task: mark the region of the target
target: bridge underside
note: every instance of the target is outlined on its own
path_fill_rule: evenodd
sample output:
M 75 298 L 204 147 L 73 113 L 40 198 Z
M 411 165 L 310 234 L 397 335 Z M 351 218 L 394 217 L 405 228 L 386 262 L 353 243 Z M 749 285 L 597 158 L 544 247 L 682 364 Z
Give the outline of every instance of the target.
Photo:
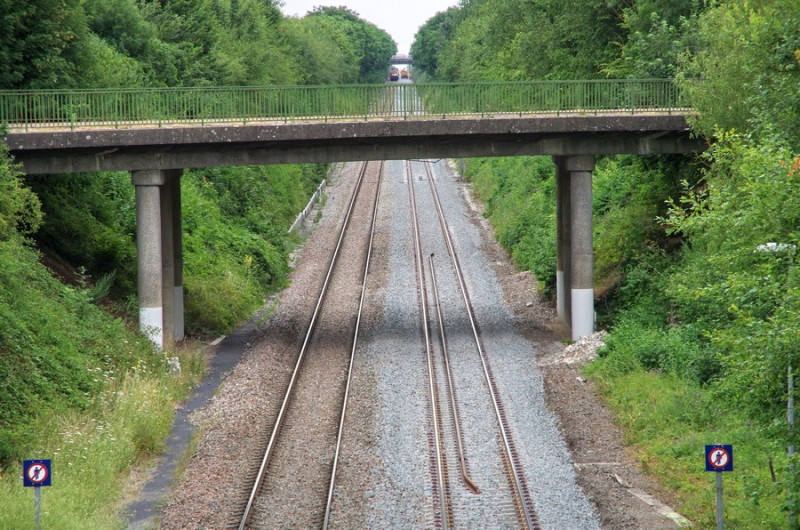
M 690 137 L 684 114 L 646 115 L 584 115 L 483 118 L 433 119 L 379 121 L 199 126 L 28 132 L 10 132 L 6 140 L 11 152 L 29 174 L 195 168 L 217 166 L 431 158 L 538 155 L 566 156 L 579 155 L 678 153 L 703 150 L 702 141 Z
M 184 168 L 262 164 L 533 155 L 552 155 L 556 165 L 557 201 L 557 301 L 559 317 L 571 328 L 573 340 L 583 337 L 594 330 L 592 219 L 592 174 L 596 155 L 629 153 L 634 154 L 680 153 L 704 150 L 705 144 L 690 136 L 684 114 L 609 114 L 585 115 L 573 113 L 567 115 L 400 119 L 394 120 L 199 126 L 188 125 L 159 128 L 83 129 L 70 131 L 10 132 L 5 141 L 27 174 L 115 171 L 131 171 L 136 190 L 140 325 L 158 347 L 163 347 L 183 338 L 183 302 L 180 197 L 180 175 Z

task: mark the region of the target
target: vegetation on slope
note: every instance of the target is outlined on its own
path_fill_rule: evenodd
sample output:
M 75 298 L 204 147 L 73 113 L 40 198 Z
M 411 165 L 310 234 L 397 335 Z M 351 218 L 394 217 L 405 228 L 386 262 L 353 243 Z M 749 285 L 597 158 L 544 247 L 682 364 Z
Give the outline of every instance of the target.
M 624 156 L 599 158 L 594 176 L 595 288 L 600 325 L 611 331 L 604 352 L 588 370 L 607 394 L 645 467 L 680 495 L 680 510 L 702 527 L 714 526 L 712 479 L 703 473 L 703 444 L 724 442 L 736 444 L 738 470 L 726 480 L 727 523 L 740 528 L 785 528 L 786 514 L 799 508 L 800 481 L 785 448 L 799 438 L 786 422 L 788 366 L 797 377 L 800 293 L 798 289 L 797 246 L 800 242 L 800 138 L 798 131 L 800 104 L 800 4 L 789 0 L 712 2 L 653 0 L 565 3 L 542 0 L 472 0 L 430 19 L 419 31 L 411 51 L 428 77 L 443 81 L 601 77 L 678 77 L 699 113 L 694 125 L 697 134 L 710 138 L 711 149 L 700 157 Z M 547 292 L 553 291 L 555 264 L 553 165 L 548 158 L 469 161 L 466 172 L 484 202 L 499 239 L 520 266 L 535 273 Z
M 18 471 L 23 458 L 53 458 L 55 486 L 47 491 L 42 523 L 47 528 L 124 528 L 119 507 L 131 467 L 161 451 L 171 425 L 175 404 L 185 397 L 203 371 L 202 352 L 197 346 L 159 353 L 137 330 L 135 219 L 134 188 L 127 173 L 24 176 L 0 147 L 0 350 L 0 528 L 32 528 L 30 490 L 22 489 Z M 33 0 L 5 4 L 0 42 L 0 89 L 317 84 L 380 81 L 396 46 L 388 34 L 344 8 L 321 8 L 302 18 L 284 18 L 277 0 Z M 181 180 L 186 331 L 194 339 L 228 332 L 262 306 L 266 296 L 288 281 L 288 254 L 297 241 L 286 231 L 327 172 L 323 164 L 187 170 Z M 183 370 L 175 373 L 169 358 L 178 356 Z

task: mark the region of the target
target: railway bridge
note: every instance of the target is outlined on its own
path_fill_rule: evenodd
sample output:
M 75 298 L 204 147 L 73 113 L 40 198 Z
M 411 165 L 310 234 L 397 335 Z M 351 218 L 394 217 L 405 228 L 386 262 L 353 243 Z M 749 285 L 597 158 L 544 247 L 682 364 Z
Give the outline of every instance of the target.
M 403 54 L 399 54 L 392 57 L 389 62 L 391 64 L 407 65 L 412 66 L 414 65 L 413 57 Z
M 669 80 L 599 80 L 591 81 L 435 84 L 392 84 L 363 86 L 203 88 L 136 90 L 26 91 L 0 92 L 0 120 L 7 128 L 6 143 L 27 174 L 117 171 L 130 171 L 136 194 L 140 327 L 159 348 L 183 339 L 183 310 L 180 176 L 185 168 L 261 164 L 532 155 L 551 155 L 556 165 L 557 197 L 557 302 L 559 316 L 570 328 L 574 340 L 594 331 L 592 216 L 592 175 L 596 155 L 681 153 L 704 150 L 702 141 L 692 138 L 686 121 L 692 110 L 683 102 L 679 89 Z

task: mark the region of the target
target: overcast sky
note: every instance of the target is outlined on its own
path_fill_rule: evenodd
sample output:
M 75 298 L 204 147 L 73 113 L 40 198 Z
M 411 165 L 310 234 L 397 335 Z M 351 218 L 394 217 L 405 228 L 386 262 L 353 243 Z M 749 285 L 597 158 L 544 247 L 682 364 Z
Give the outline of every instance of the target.
M 282 10 L 286 15 L 302 17 L 316 6 L 344 6 L 358 13 L 360 17 L 389 33 L 398 45 L 398 52 L 402 54 L 408 54 L 415 35 L 419 27 L 438 12 L 443 11 L 450 7 L 458 5 L 458 0 L 303 0 L 282 0 L 283 5 Z

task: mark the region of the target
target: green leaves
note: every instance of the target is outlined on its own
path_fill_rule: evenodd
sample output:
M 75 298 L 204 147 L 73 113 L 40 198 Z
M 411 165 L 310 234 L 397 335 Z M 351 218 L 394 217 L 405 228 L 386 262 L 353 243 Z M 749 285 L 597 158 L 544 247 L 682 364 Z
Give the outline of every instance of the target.
M 703 327 L 705 348 L 717 355 L 721 365 L 718 388 L 724 399 L 748 410 L 755 416 L 767 422 L 780 412 L 782 400 L 779 393 L 788 360 L 798 355 L 794 352 L 800 321 L 798 306 L 798 277 L 794 269 L 800 219 L 800 180 L 792 168 L 796 159 L 786 147 L 776 143 L 754 143 L 733 135 L 724 135 L 708 154 L 710 165 L 705 174 L 706 186 L 702 200 L 693 196 L 694 190 L 688 190 L 677 207 L 674 203 L 669 218 L 673 226 L 687 236 L 690 246 L 684 253 L 683 266 L 668 278 L 666 292 L 676 309 L 677 318 L 683 323 L 693 323 Z
M 710 137 L 718 130 L 734 130 L 741 133 L 753 132 L 760 137 L 777 136 L 789 141 L 794 148 L 800 146 L 800 71 L 800 59 L 796 53 L 800 46 L 800 4 L 793 0 L 773 0 L 766 2 L 737 1 L 720 3 L 709 9 L 699 18 L 700 49 L 683 70 L 682 75 L 689 79 L 702 78 L 704 83 L 685 82 L 685 87 L 690 93 L 692 105 L 700 112 L 695 121 L 698 131 Z
M 2 30 L 0 34 L 0 88 L 50 88 L 76 86 L 82 50 L 81 43 L 87 32 L 82 9 L 78 0 L 31 0 L 23 2 L 12 0 L 3 0 L 0 4 L 3 16 Z
M 415 57 L 421 52 L 422 67 L 439 81 L 484 81 L 546 79 L 581 79 L 598 77 L 600 65 L 610 62 L 615 54 L 614 42 L 620 41 L 622 37 L 617 13 L 601 1 L 567 3 L 556 0 L 477 0 L 462 4 L 458 10 L 450 10 L 429 20 L 418 34 L 411 51 Z
M 358 80 L 351 80 L 360 83 L 378 83 L 384 80 L 390 59 L 397 51 L 396 44 L 385 31 L 360 18 L 357 13 L 343 7 L 318 7 L 307 16 L 327 18 L 346 35 L 357 61 L 358 67 Z M 333 71 L 328 74 L 339 77 L 341 73 Z M 340 82 L 348 82 L 341 78 Z
M 4 143 L 0 143 L 0 243 L 19 236 L 25 236 L 35 232 L 42 223 L 42 213 L 39 200 L 29 189 L 23 186 L 19 169 L 9 158 L 7 148 Z

